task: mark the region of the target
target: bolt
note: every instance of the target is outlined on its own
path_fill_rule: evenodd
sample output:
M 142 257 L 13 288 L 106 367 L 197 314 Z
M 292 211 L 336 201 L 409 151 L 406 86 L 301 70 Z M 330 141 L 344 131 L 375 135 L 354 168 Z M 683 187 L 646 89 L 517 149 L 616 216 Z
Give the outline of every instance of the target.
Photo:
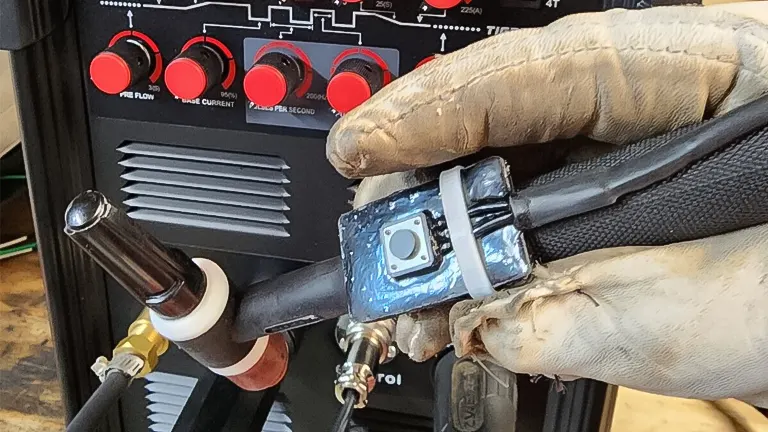
M 391 265 L 391 269 L 393 270 L 397 270 L 398 267 L 395 265 Z

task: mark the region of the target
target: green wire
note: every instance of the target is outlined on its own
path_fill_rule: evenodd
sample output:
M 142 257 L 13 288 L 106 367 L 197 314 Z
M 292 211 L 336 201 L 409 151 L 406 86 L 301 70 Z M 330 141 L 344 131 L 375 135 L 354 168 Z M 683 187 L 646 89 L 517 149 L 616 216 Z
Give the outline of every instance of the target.
M 27 176 L 23 175 L 6 175 L 4 176 L 0 176 L 0 180 L 25 180 Z
M 35 248 L 37 244 L 36 242 L 29 242 L 31 243 L 20 244 L 22 245 L 12 247 L 7 249 L 0 250 L 0 256 L 2 256 L 14 253 L 20 251 L 32 248 Z

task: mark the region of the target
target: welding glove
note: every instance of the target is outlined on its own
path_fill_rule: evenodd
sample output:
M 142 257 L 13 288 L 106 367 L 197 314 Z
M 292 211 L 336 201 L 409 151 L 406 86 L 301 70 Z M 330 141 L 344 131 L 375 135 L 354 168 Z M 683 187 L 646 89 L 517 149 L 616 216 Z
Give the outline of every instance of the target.
M 341 174 L 352 178 L 395 173 L 366 179 L 360 184 L 356 206 L 425 180 L 419 172 L 406 171 L 435 165 L 491 147 L 516 147 L 584 135 L 617 146 L 722 114 L 768 92 L 768 2 L 709 7 L 661 7 L 638 11 L 615 10 L 567 17 L 543 28 L 519 30 L 493 37 L 437 59 L 396 80 L 337 122 L 328 137 L 327 156 Z M 483 300 L 471 300 L 398 317 L 397 344 L 416 361 L 426 360 L 452 342 L 459 356 L 472 355 L 495 362 L 517 373 L 540 374 L 565 379 L 590 378 L 654 393 L 702 399 L 736 398 L 768 408 L 768 224 L 712 238 L 660 247 L 633 247 L 594 251 L 537 267 L 531 283 Z

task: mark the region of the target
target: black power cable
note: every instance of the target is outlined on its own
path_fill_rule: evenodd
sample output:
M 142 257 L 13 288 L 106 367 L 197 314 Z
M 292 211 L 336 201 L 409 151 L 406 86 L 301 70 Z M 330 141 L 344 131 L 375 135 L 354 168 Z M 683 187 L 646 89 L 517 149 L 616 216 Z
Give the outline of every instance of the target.
M 499 199 L 484 203 L 473 206 L 468 209 L 468 215 L 471 217 L 480 216 L 494 213 L 499 212 L 510 212 L 510 203 L 503 199 Z
M 491 219 L 478 224 L 474 225 L 473 229 L 473 233 L 477 238 L 481 238 L 493 232 L 506 226 L 514 224 L 515 220 L 515 215 L 512 213 L 505 213 L 497 216 Z
M 104 381 L 90 397 L 82 408 L 68 425 L 66 431 L 69 432 L 87 432 L 95 429 L 101 420 L 114 405 L 123 394 L 131 382 L 131 378 L 121 372 L 115 371 L 107 374 Z
M 332 428 L 332 432 L 347 432 L 349 422 L 358 396 L 356 392 L 348 389 L 344 393 L 344 403 L 337 416 Z

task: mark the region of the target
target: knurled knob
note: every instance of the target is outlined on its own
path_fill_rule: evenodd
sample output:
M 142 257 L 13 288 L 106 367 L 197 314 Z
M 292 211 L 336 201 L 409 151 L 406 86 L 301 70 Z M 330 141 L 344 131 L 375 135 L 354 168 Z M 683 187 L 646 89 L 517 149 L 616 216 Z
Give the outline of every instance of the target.
M 260 57 L 246 74 L 243 85 L 245 93 L 249 100 L 257 105 L 265 107 L 272 107 L 280 104 L 300 86 L 305 76 L 305 66 L 302 61 L 293 56 L 278 52 L 268 52 Z
M 153 57 L 148 47 L 140 40 L 136 38 L 126 37 L 119 40 L 110 47 L 96 55 L 90 63 L 89 74 L 92 81 L 97 88 L 106 94 L 119 94 L 138 82 L 148 78 L 152 70 L 152 61 Z
M 379 65 L 374 62 L 359 58 L 351 58 L 343 61 L 338 65 L 328 84 L 326 91 L 326 96 L 329 103 L 336 111 L 345 114 L 364 102 L 383 87 L 385 72 Z
M 215 86 L 221 83 L 226 70 L 224 58 L 215 47 L 204 42 L 191 45 L 168 64 L 165 73 L 165 82 L 168 89 L 174 96 L 184 100 L 196 99 Z

